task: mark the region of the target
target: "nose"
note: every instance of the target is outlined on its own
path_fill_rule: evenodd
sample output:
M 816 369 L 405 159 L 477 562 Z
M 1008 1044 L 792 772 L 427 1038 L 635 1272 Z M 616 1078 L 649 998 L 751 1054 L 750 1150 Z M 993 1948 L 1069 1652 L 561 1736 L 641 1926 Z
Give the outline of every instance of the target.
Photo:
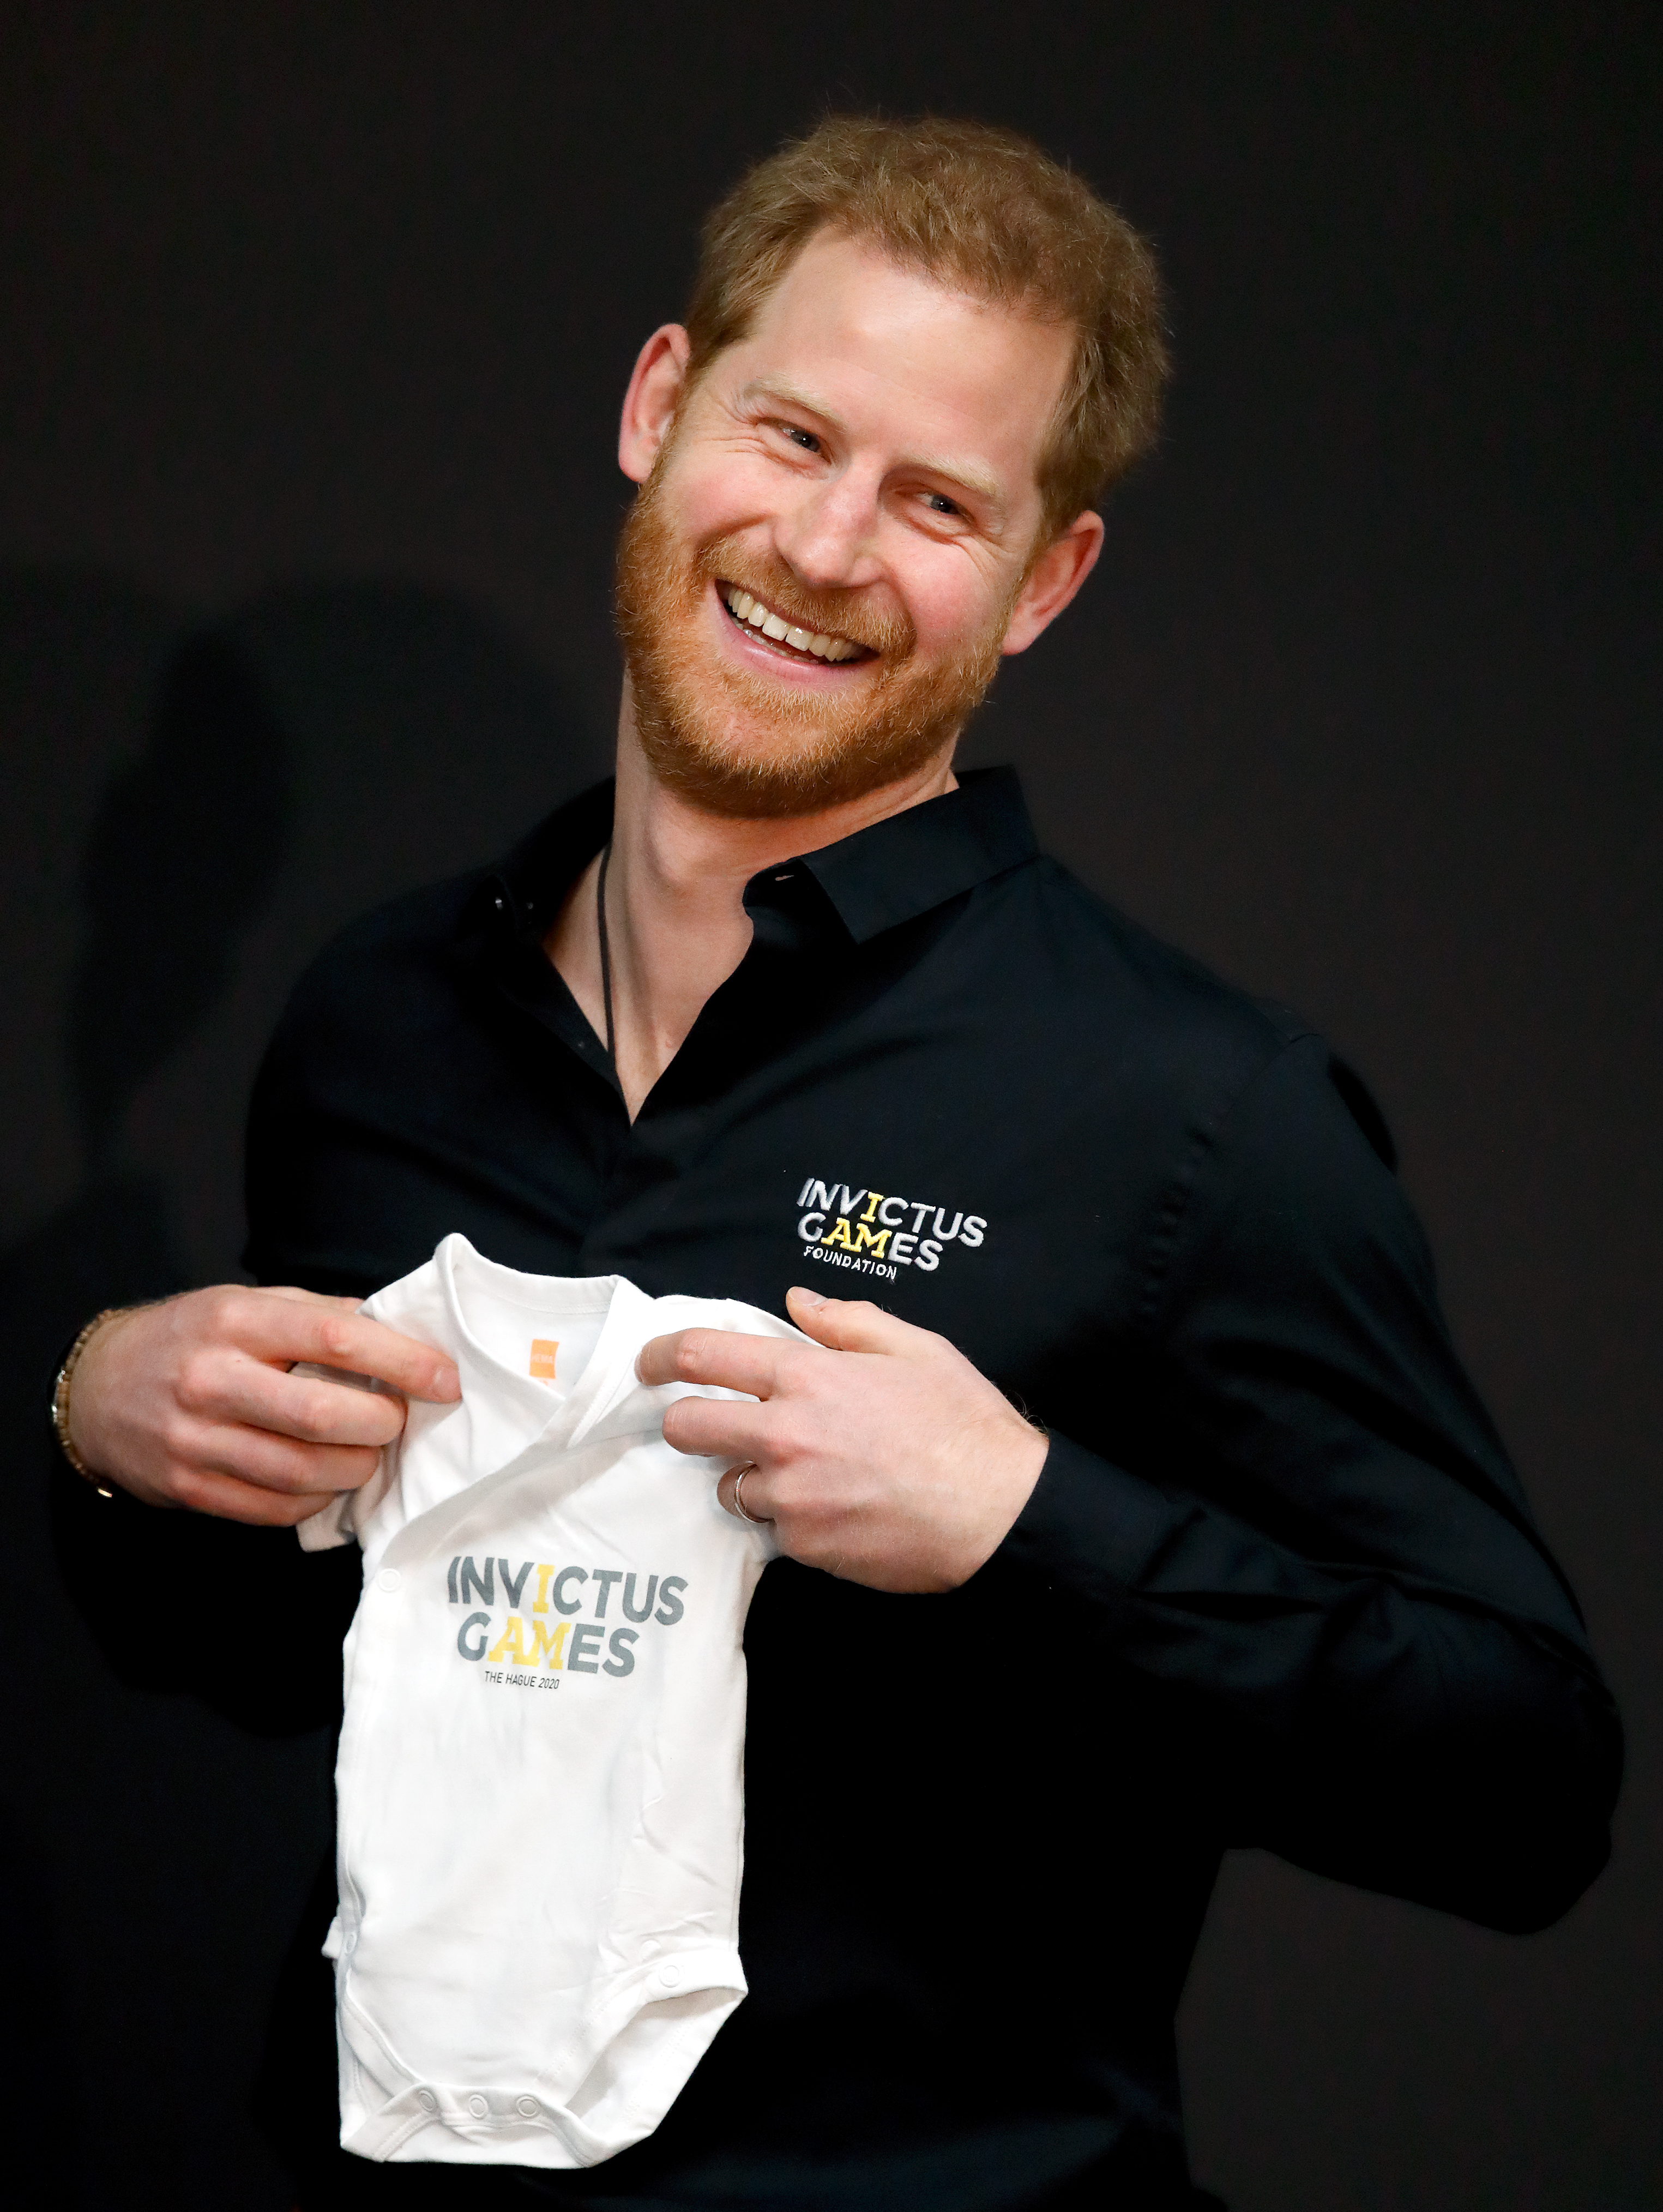
M 808 586 L 822 589 L 853 588 L 875 581 L 881 571 L 876 547 L 880 515 L 877 484 L 854 470 L 847 470 L 804 489 L 799 498 L 777 516 L 774 536 L 777 550 Z

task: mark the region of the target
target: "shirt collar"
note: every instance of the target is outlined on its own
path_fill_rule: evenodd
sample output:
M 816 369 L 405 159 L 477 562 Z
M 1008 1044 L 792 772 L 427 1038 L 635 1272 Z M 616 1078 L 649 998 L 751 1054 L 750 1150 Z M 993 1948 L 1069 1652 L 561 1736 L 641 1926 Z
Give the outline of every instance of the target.
M 883 819 L 832 845 L 804 856 L 800 865 L 814 878 L 856 943 L 862 943 L 1035 857 L 1037 843 L 1015 770 L 1007 766 L 962 772 L 956 790 Z
M 1015 770 L 1006 766 L 961 772 L 956 789 L 879 821 L 836 842 L 762 872 L 747 886 L 746 906 L 768 884 L 803 872 L 812 878 L 855 944 L 863 943 L 1035 858 L 1038 847 Z M 556 810 L 488 872 L 464 909 L 464 928 L 492 923 L 523 940 L 541 938 L 551 925 L 567 890 L 610 835 L 614 787 L 609 778 Z

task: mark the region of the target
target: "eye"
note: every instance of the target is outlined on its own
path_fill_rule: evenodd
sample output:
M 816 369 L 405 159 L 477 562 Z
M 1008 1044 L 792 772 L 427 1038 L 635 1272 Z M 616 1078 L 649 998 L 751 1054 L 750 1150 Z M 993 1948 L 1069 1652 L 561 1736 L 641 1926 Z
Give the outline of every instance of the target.
M 947 517 L 961 517 L 964 512 L 958 504 L 947 495 L 936 492 L 926 494 L 926 502 L 932 512 Z
M 816 454 L 822 451 L 822 444 L 817 435 L 794 423 L 782 421 L 776 425 L 788 440 L 804 452 Z

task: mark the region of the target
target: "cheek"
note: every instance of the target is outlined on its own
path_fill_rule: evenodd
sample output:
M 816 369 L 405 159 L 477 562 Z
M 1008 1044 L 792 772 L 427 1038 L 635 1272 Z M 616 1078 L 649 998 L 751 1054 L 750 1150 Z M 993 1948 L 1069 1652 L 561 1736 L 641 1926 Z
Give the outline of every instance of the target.
M 761 459 L 741 455 L 725 457 L 720 466 L 691 467 L 678 472 L 670 489 L 671 512 L 677 532 L 701 545 L 754 523 L 765 522 L 772 511 L 768 497 L 770 471 Z
M 1001 597 L 963 556 L 946 552 L 940 557 L 914 562 L 904 575 L 896 576 L 902 597 L 917 632 L 920 653 L 930 658 L 948 657 L 981 637 L 1002 608 Z

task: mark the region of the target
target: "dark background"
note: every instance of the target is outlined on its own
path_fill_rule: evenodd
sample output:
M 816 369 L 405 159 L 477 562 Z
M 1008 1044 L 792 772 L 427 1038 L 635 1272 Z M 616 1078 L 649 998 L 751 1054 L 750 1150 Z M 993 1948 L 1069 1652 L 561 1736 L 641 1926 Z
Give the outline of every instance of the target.
M 1019 763 L 1044 836 L 1094 886 L 1219 968 L 1317 1018 L 1383 1097 L 1439 1255 L 1452 1322 L 1580 1593 L 1630 1728 L 1631 1768 L 1610 1872 L 1558 1929 L 1509 1941 L 1247 1857 L 1229 1864 L 1181 2019 L 1195 2168 L 1241 2212 L 1620 2212 L 1663 2203 L 1660 1510 L 1658 319 L 1660 17 L 1653 6 L 849 8 L 173 4 L 0 6 L 0 716 L 5 1039 L 0 1209 L 8 1737 L 0 1798 L 14 2129 L 65 2163 L 57 2204 L 282 2210 L 290 2196 L 247 2111 L 265 2007 L 325 1826 L 326 1744 L 216 1708 L 122 1663 L 157 1628 L 233 1680 L 282 1655 L 254 1575 L 54 1558 L 40 1493 L 39 1373 L 94 1304 L 236 1270 L 240 1116 L 260 1042 L 300 963 L 342 920 L 404 886 L 483 858 L 605 764 L 616 685 L 608 616 L 616 406 L 637 344 L 681 303 L 698 213 L 746 161 L 835 100 L 972 112 L 1024 127 L 1106 188 L 1156 240 L 1170 276 L 1178 383 L 1164 448 L 1113 507 L 1106 559 L 1083 603 L 1001 680 L 971 752 Z M 990 2033 L 1020 2033 L 990 1990 Z

